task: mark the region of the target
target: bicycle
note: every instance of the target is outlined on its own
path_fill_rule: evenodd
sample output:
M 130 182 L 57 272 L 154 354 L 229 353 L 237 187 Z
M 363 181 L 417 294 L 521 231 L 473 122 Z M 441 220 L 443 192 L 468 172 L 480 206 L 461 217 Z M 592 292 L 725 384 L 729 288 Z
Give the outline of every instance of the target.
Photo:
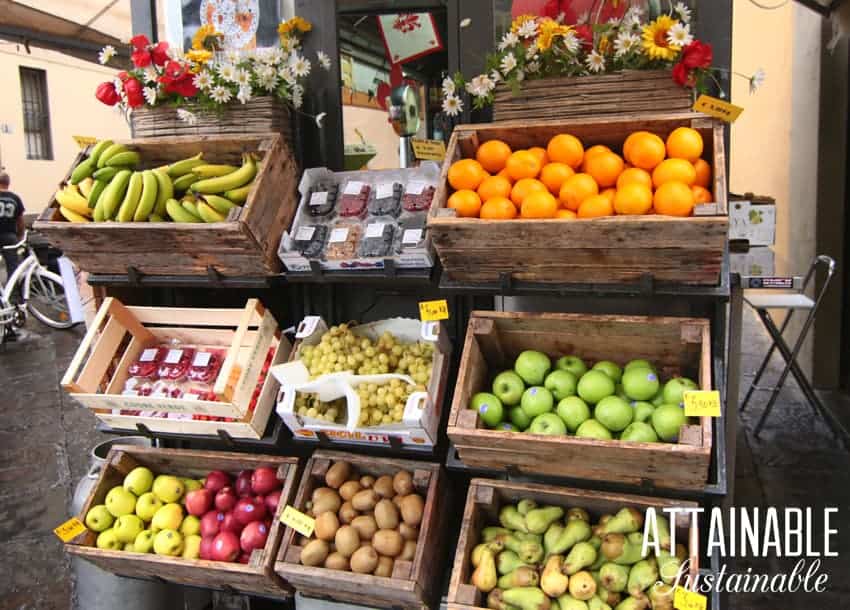
M 17 250 L 19 258 L 26 256 L 7 280 L 0 293 L 0 345 L 5 341 L 7 328 L 14 329 L 23 327 L 26 322 L 27 311 L 46 326 L 61 330 L 71 328 L 75 323 L 71 318 L 63 284 L 61 277 L 42 266 L 28 241 L 28 231 L 19 243 L 2 248 Z M 13 295 L 18 284 L 21 284 L 19 303 L 13 303 Z

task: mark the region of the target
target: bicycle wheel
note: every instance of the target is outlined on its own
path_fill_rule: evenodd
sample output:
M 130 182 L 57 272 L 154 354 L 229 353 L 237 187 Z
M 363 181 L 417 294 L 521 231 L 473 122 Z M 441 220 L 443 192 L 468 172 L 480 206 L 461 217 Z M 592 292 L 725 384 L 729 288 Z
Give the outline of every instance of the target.
M 27 278 L 28 290 L 27 308 L 33 316 L 44 324 L 55 329 L 69 329 L 75 324 L 71 320 L 61 277 L 47 270 L 37 269 Z

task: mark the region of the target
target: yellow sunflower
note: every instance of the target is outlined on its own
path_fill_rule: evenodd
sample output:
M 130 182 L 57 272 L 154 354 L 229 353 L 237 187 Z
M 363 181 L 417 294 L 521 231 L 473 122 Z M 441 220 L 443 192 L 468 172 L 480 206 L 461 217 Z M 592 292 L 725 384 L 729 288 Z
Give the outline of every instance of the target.
M 653 22 L 643 27 L 642 38 L 642 45 L 646 55 L 651 59 L 670 61 L 674 60 L 681 49 L 678 45 L 670 45 L 667 39 L 667 32 L 679 22 L 667 15 L 661 15 Z
M 192 45 L 192 49 L 197 50 L 201 50 L 213 48 L 219 48 L 220 40 L 223 36 L 220 32 L 217 32 L 213 26 L 209 24 L 203 24 L 196 32 L 193 37 Z
M 528 21 L 532 21 L 537 19 L 537 17 L 533 15 L 525 14 L 517 17 L 512 23 L 511 28 L 511 32 L 517 33 L 524 23 Z
M 186 53 L 186 58 L 190 61 L 194 63 L 201 64 L 205 64 L 211 60 L 213 56 L 213 53 L 205 49 L 199 49 L 193 48 Z
M 537 43 L 538 47 L 541 51 L 545 51 L 549 49 L 557 38 L 565 36 L 574 30 L 569 26 L 560 24 L 553 20 L 547 18 L 540 23 Z

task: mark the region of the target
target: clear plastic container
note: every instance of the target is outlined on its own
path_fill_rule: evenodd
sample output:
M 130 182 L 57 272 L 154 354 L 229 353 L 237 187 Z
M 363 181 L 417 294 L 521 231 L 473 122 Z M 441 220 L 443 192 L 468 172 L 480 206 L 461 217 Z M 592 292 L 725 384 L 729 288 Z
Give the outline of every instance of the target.
M 400 221 L 399 231 L 398 246 L 399 252 L 403 252 L 410 249 L 415 249 L 424 247 L 426 238 L 426 215 L 423 213 L 405 215 Z
M 399 182 L 386 181 L 377 183 L 372 191 L 368 206 L 369 214 L 376 216 L 387 216 L 398 217 L 401 212 L 401 201 L 403 193 L 403 187 Z
M 173 347 L 168 350 L 158 369 L 158 375 L 161 380 L 172 382 L 184 380 L 187 376 L 195 353 L 195 349 L 191 347 L 184 347 Z
M 367 204 L 369 200 L 372 189 L 368 183 L 356 180 L 349 180 L 345 185 L 339 196 L 338 210 L 341 217 L 356 217 L 361 218 L 365 217 L 367 210 Z
M 329 230 L 326 225 L 304 225 L 296 229 L 293 241 L 293 248 L 308 259 L 317 259 L 321 257 L 322 252 L 326 246 Z
M 339 221 L 331 227 L 325 251 L 325 259 L 332 260 L 350 259 L 355 258 L 362 233 L 362 228 L 357 222 L 343 221 Z
M 393 243 L 395 236 L 397 226 L 395 222 L 388 219 L 383 220 L 373 220 L 366 225 L 364 233 L 360 241 L 359 250 L 359 256 L 366 258 L 369 257 L 383 257 L 393 255 Z
M 154 380 L 158 378 L 158 370 L 168 351 L 168 348 L 163 346 L 144 349 L 137 359 L 128 368 L 128 372 L 131 377 L 150 379 Z
M 339 185 L 333 184 L 318 184 L 311 188 L 307 195 L 307 205 L 305 208 L 307 215 L 311 217 L 328 217 L 334 212 L 339 192 Z
M 426 211 L 430 209 L 436 187 L 425 180 L 417 179 L 407 182 L 402 200 L 402 204 L 405 211 L 411 212 Z
M 214 384 L 217 377 L 226 354 L 225 350 L 198 348 L 195 353 L 187 375 L 188 381 L 206 384 Z

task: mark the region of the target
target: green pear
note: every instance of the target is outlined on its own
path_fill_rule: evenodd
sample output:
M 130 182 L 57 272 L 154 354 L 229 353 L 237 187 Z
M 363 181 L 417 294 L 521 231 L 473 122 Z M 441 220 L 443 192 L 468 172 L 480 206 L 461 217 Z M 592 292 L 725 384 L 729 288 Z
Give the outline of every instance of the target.
M 157 510 L 151 522 L 151 527 L 154 531 L 167 530 L 178 530 L 183 520 L 183 509 L 181 505 L 174 503 L 169 503 Z
M 560 610 L 589 610 L 587 602 L 574 598 L 571 594 L 566 594 L 559 597 L 558 600 Z
M 476 588 L 486 594 L 496 587 L 498 579 L 498 575 L 496 571 L 495 558 L 493 554 L 489 549 L 485 549 L 482 554 L 478 565 L 472 575 L 471 582 Z
M 587 542 L 593 546 L 595 550 L 599 551 L 601 547 L 602 542 L 601 537 L 597 535 L 593 535 Z
M 151 492 L 146 492 L 137 499 L 135 511 L 138 516 L 146 522 L 150 522 L 153 518 L 154 514 L 165 504 Z
M 474 548 L 470 558 L 473 565 L 477 567 L 484 551 L 488 550 L 495 555 L 503 550 L 504 544 L 502 540 L 496 539 L 486 543 L 481 543 Z
M 200 536 L 196 534 L 192 534 L 184 537 L 184 548 L 182 553 L 182 557 L 188 559 L 199 559 L 200 545 L 202 540 Z
M 591 574 L 587 571 L 580 571 L 570 577 L 569 586 L 569 593 L 578 600 L 588 601 L 595 595 L 597 588 L 596 582 Z
M 590 525 L 584 520 L 577 519 L 568 521 L 561 535 L 549 551 L 554 554 L 561 554 L 570 550 L 573 546 L 579 542 L 586 541 L 591 538 L 592 534 Z
M 634 410 L 634 422 L 646 423 L 650 422 L 651 416 L 655 409 L 654 405 L 648 402 L 637 401 L 630 404 Z
M 522 562 L 516 552 L 507 549 L 500 552 L 496 558 L 497 572 L 501 575 L 509 574 L 518 568 L 523 566 L 532 567 Z
M 633 422 L 620 434 L 620 440 L 630 442 L 650 442 L 648 443 L 660 442 L 654 429 L 650 424 L 643 422 Z
M 534 568 L 526 566 L 522 566 L 509 573 L 500 577 L 497 584 L 498 588 L 505 590 L 520 587 L 530 587 L 537 586 L 540 581 L 540 577 L 538 573 Z
M 504 601 L 515 606 L 523 610 L 550 610 L 551 604 L 548 598 L 542 590 L 536 587 L 519 587 L 514 589 L 504 590 L 503 595 Z
M 165 529 L 155 534 L 153 550 L 155 554 L 169 556 L 180 556 L 184 548 L 184 543 L 183 538 L 180 533 L 172 529 Z
M 519 540 L 541 544 L 543 539 L 541 534 L 537 534 L 529 532 L 523 532 L 515 531 L 512 535 Z
M 596 549 L 597 551 L 596 560 L 587 568 L 592 571 L 596 571 L 600 570 L 603 565 L 607 562 L 607 560 L 604 555 L 600 552 L 601 546 L 601 538 L 600 541 L 600 549 Z
M 512 505 L 507 505 L 500 510 L 499 519 L 502 526 L 511 530 L 523 532 L 528 532 L 524 516 L 520 514 L 516 506 Z
M 96 541 L 96 545 L 99 549 L 110 550 L 121 550 L 123 547 L 123 543 L 118 538 L 114 531 L 112 528 L 105 530 L 99 534 Z
M 607 590 L 618 593 L 624 591 L 627 587 L 629 572 L 629 567 L 611 563 L 605 563 L 600 569 L 600 579 L 602 584 Z
M 654 583 L 649 590 L 649 598 L 652 610 L 674 610 L 674 587 L 666 583 Z
M 104 502 L 107 509 L 113 517 L 120 517 L 120 516 L 134 513 L 136 502 L 136 496 L 121 486 L 117 486 L 112 488 L 107 494 Z
M 660 577 L 663 582 L 671 585 L 676 582 L 682 562 L 676 555 L 671 554 L 665 550 L 661 550 L 656 556 L 658 566 L 658 570 Z
M 646 589 L 659 580 L 658 565 L 655 558 L 651 557 L 637 562 L 630 570 L 627 588 L 628 593 L 634 597 L 640 597 Z
M 136 467 L 127 474 L 124 479 L 123 484 L 124 489 L 128 490 L 136 496 L 140 496 L 146 492 L 150 491 L 153 484 L 154 478 L 153 472 L 149 469 L 145 467 Z
M 656 513 L 656 521 L 658 537 L 658 542 L 662 550 L 663 549 L 670 550 L 671 544 L 670 524 L 668 519 L 663 515 Z
M 495 610 L 516 610 L 516 606 L 506 603 L 503 598 L 503 590 L 496 588 L 489 592 L 486 602 L 488 609 Z
M 528 512 L 538 507 L 537 502 L 532 499 L 524 499 L 519 501 L 517 505 L 517 509 L 520 514 L 524 516 L 528 514 Z
M 593 546 L 587 542 L 579 542 L 573 546 L 564 563 L 564 569 L 567 575 L 571 576 L 583 569 L 592 565 L 597 560 L 597 551 Z
M 514 536 L 508 536 L 504 539 L 506 548 L 515 552 L 523 563 L 528 564 L 537 564 L 543 559 L 544 553 L 542 544 L 532 541 L 519 539 Z
M 119 541 L 125 544 L 134 542 L 137 535 L 145 529 L 144 524 L 141 518 L 134 514 L 119 516 L 115 521 L 113 529 Z
M 563 524 L 558 522 L 551 524 L 545 533 L 543 539 L 543 544 L 546 556 L 554 554 L 552 550 L 557 544 L 565 528 Z
M 621 600 L 623 596 L 619 593 L 610 591 L 600 584 L 600 582 L 597 578 L 597 588 L 596 597 L 609 606 L 616 606 Z
M 599 596 L 594 596 L 589 600 L 588 605 L 588 610 L 612 610 L 610 605 L 605 602 L 601 600 Z
M 579 507 L 572 507 L 567 512 L 567 521 L 576 519 L 580 519 L 590 523 L 590 516 L 588 512 L 584 509 Z
M 134 541 L 134 551 L 140 553 L 151 553 L 153 550 L 154 540 L 155 534 L 150 528 L 139 533 Z
M 547 560 L 540 577 L 540 587 L 549 598 L 556 598 L 563 594 L 567 591 L 569 579 L 563 570 L 564 564 L 564 558 L 560 555 L 552 555 Z
M 185 537 L 200 534 L 200 520 L 197 516 L 189 515 L 183 519 L 179 529 L 180 533 Z
M 112 515 L 108 510 L 105 505 L 101 504 L 92 507 L 85 516 L 85 524 L 88 529 L 97 533 L 105 531 L 113 525 L 114 519 Z
M 155 478 L 153 483 L 152 490 L 155 495 L 161 500 L 166 503 L 174 503 L 178 502 L 185 492 L 185 485 L 179 478 L 169 475 L 160 475 Z
M 601 532 L 602 535 L 615 533 L 626 534 L 639 531 L 642 527 L 644 522 L 644 516 L 642 512 L 630 507 L 627 507 L 622 509 L 610 520 L 603 525 Z
M 562 507 L 556 506 L 551 506 L 547 507 L 532 509 L 525 516 L 525 523 L 528 532 L 536 534 L 543 534 L 551 524 L 563 517 L 564 511 Z
M 639 542 L 628 539 L 624 534 L 608 534 L 603 537 L 601 551 L 608 561 L 621 565 L 631 565 L 636 563 L 642 559 L 642 546 Z
M 639 598 L 635 597 L 627 597 L 616 606 L 614 610 L 648 610 L 650 607 L 650 601 L 645 595 Z
M 486 527 L 482 530 L 482 534 L 484 542 L 488 542 L 494 539 L 498 536 L 503 535 L 509 535 L 512 533 L 509 529 L 501 527 L 490 526 Z

